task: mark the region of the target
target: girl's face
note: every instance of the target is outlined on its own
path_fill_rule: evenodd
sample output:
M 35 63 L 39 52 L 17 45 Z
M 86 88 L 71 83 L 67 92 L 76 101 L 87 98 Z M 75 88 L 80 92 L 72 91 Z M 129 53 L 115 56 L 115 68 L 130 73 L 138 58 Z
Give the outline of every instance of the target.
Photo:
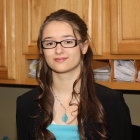
M 43 49 L 44 54 L 46 61 L 48 65 L 52 70 L 52 72 L 59 73 L 65 73 L 74 71 L 75 73 L 77 70 L 78 74 L 80 71 L 81 53 L 84 54 L 87 52 L 88 46 L 88 41 L 83 42 L 85 43 L 79 43 L 76 47 L 70 48 L 64 48 L 60 45 L 62 44 L 57 44 L 55 48 L 49 49 Z M 76 39 L 74 35 L 72 27 L 67 23 L 62 21 L 52 21 L 46 25 L 43 32 L 42 39 L 44 41 L 50 44 L 52 44 L 52 41 L 56 41 L 59 42 L 65 40 Z M 79 34 L 78 33 L 76 34 L 77 40 L 79 40 L 81 39 Z

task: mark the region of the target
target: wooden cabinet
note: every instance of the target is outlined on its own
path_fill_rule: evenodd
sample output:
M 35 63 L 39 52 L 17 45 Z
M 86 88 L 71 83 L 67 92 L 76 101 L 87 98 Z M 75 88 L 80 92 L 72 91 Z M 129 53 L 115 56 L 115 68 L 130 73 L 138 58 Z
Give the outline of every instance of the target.
M 22 55 L 22 19 L 21 8 L 21 4 L 19 0 L 1 0 L 0 3 L 1 3 L 0 6 L 0 83 L 7 84 L 20 84 L 20 77 L 21 73 L 20 73 L 22 61 L 23 60 Z
M 54 11 L 60 9 L 67 9 L 71 11 L 75 12 L 82 17 L 89 27 L 89 34 L 94 37 L 93 38 L 94 45 L 96 48 L 96 54 L 101 54 L 102 52 L 101 47 L 102 49 L 102 13 L 103 15 L 102 6 L 102 0 L 93 0 L 95 1 L 89 0 L 54 0 L 56 1 L 48 0 L 39 1 L 37 0 L 30 0 L 26 1 L 22 0 L 23 10 L 23 54 L 38 54 L 38 51 L 36 46 L 36 42 L 39 30 L 39 28 L 43 21 L 46 17 L 47 16 Z
M 114 60 L 118 59 L 129 60 L 135 60 L 136 64 L 136 72 L 140 70 L 140 26 L 139 28 L 140 21 L 139 10 L 140 4 L 139 0 L 131 1 L 133 0 L 68 0 L 54 0 L 56 1 L 48 0 L 8 0 L 1 0 L 0 11 L 1 9 L 0 16 L 0 83 L 24 84 L 27 85 L 35 85 L 37 84 L 36 80 L 28 75 L 30 65 L 32 60 L 39 58 L 38 51 L 36 43 L 40 25 L 41 25 L 46 16 L 55 10 L 62 9 L 67 9 L 77 13 L 82 17 L 87 24 L 89 29 L 89 35 L 91 36 L 92 48 L 94 53 L 94 57 L 95 67 L 101 66 L 108 62 L 111 68 L 111 75 L 109 81 L 106 82 L 98 81 L 97 82 L 106 86 L 117 89 L 132 89 L 136 90 L 140 89 L 140 83 L 136 82 L 120 82 L 114 81 L 113 64 Z
M 39 1 L 37 0 L 30 0 L 26 1 L 22 0 L 23 6 L 23 18 L 24 22 L 23 27 L 23 40 L 24 38 L 23 45 L 23 53 L 26 54 L 37 54 L 38 50 L 37 52 L 36 42 L 39 30 L 40 25 L 41 25 L 46 17 L 47 16 L 52 12 L 58 9 L 64 8 L 65 9 L 71 10 L 77 13 L 87 22 L 88 22 L 88 8 L 89 1 L 87 0 L 69 0 L 71 1 L 65 0 L 54 0 L 56 1 L 48 0 Z
M 15 26 L 15 9 L 14 0 L 9 1 L 7 0 L 1 0 L 0 9 L 0 80 L 2 79 L 6 81 L 7 80 L 14 82 L 16 78 L 16 66 L 15 45 L 16 44 L 15 39 L 15 33 L 16 35 Z
M 139 27 L 140 21 L 140 17 L 138 13 L 140 5 L 140 1 L 139 0 L 135 0 L 135 2 L 131 0 L 107 0 L 102 2 L 102 8 L 103 12 L 102 19 L 102 34 L 103 32 L 102 40 L 102 44 L 103 44 L 101 49 L 102 53 L 101 55 L 96 55 L 95 53 L 95 59 L 140 59 L 140 25 Z
M 138 0 L 133 1 L 131 0 L 106 0 L 108 1 L 104 1 L 103 7 L 104 11 L 103 18 L 103 49 L 102 47 L 103 52 L 101 56 L 97 55 L 94 56 L 94 60 L 96 61 L 96 68 L 99 64 L 99 66 L 104 66 L 104 62 L 105 63 L 109 65 L 111 69 L 111 73 L 109 81 L 104 82 L 100 81 L 96 81 L 99 83 L 103 85 L 107 86 L 111 88 L 118 89 L 139 90 L 140 90 L 140 83 L 138 82 L 125 82 L 115 81 L 114 78 L 114 60 L 134 60 L 135 64 L 135 79 L 137 79 L 139 69 L 140 57 L 140 26 L 139 28 L 140 20 L 140 16 L 138 13 L 140 5 L 140 1 Z
M 140 1 L 138 0 L 110 0 L 110 2 L 111 8 L 110 6 L 111 12 L 110 10 L 111 18 L 111 53 L 114 54 L 135 54 L 139 55 L 140 53 L 140 17 L 139 13 L 140 7 Z

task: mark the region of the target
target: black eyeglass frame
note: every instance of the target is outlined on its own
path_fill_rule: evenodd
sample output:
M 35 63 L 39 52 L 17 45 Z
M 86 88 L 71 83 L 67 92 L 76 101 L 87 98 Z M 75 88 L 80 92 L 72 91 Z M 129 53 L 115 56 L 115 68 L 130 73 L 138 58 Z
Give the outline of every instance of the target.
M 41 44 L 42 49 L 51 49 L 56 48 L 57 45 L 59 44 L 64 48 L 72 48 L 76 47 L 79 43 L 82 43 L 82 40 L 71 39 L 68 39 L 60 41 L 51 41 L 56 43 L 55 46 L 55 47 L 49 48 L 45 48 L 43 45 L 43 41 L 44 42 L 47 40 L 43 40 L 42 39 Z M 75 45 L 72 47 L 64 47 L 62 44 L 62 42 L 66 41 L 66 40 L 74 40 L 75 41 Z

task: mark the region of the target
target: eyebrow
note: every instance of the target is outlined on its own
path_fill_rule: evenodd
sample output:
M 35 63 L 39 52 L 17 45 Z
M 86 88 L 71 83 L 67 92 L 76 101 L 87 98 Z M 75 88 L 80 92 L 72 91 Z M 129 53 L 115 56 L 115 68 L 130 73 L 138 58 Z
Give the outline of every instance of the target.
M 61 36 L 65 38 L 66 37 L 76 37 L 73 35 L 63 35 L 65 36 Z M 49 36 L 51 37 L 47 37 L 43 38 L 43 40 L 52 39 L 54 37 Z
M 65 35 L 62 37 L 76 37 L 73 35 Z

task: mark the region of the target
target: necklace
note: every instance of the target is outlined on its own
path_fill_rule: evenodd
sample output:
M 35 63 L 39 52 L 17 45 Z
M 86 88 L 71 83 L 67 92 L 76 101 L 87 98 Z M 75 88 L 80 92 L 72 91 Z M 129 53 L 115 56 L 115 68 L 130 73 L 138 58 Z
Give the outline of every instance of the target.
M 69 108 L 69 106 L 66 108 L 62 103 L 59 98 L 55 95 L 54 94 L 55 99 L 59 102 L 61 106 L 65 111 L 65 112 L 62 116 L 62 119 L 61 117 L 62 122 L 66 122 L 65 123 L 68 121 L 68 117 L 66 113 L 67 109 Z

